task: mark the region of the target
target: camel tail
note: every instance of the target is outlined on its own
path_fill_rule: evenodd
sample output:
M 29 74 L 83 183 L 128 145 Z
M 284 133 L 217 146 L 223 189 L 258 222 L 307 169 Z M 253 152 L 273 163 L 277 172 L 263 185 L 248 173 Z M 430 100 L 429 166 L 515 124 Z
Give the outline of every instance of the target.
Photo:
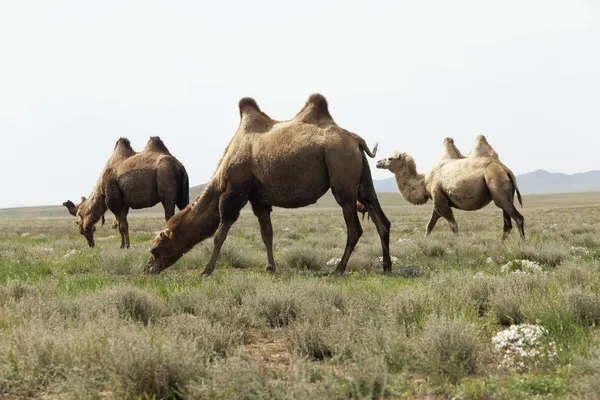
M 516 178 L 512 172 L 509 169 L 507 174 L 513 185 L 515 189 L 517 195 L 518 201 L 521 207 L 522 209 L 523 207 L 522 197 L 518 187 L 517 184 Z
M 180 174 L 181 174 L 180 179 L 180 186 L 181 184 L 180 190 L 179 197 L 177 201 L 177 206 L 179 210 L 183 210 L 189 203 L 189 181 L 187 173 L 183 165 L 181 165 Z
M 101 226 L 104 226 L 105 222 L 105 216 L 106 215 L 102 214 L 101 219 Z
M 372 151 L 369 149 L 365 141 L 361 138 L 359 143 L 361 150 L 363 150 L 369 157 L 374 158 L 376 155 L 378 149 L 378 145 L 377 141 Z

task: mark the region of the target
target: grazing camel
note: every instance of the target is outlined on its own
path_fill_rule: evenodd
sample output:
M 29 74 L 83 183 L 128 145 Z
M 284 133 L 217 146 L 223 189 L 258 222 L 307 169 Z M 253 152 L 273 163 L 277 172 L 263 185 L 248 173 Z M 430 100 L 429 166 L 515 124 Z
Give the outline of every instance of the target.
M 511 218 L 516 221 L 521 237 L 525 238 L 524 227 L 524 217 L 518 212 L 513 203 L 514 195 L 516 190 L 519 202 L 522 206 L 522 199 L 513 173 L 497 159 L 487 156 L 478 156 L 486 149 L 481 149 L 485 143 L 478 139 L 473 155 L 465 158 L 452 160 L 436 164 L 431 170 L 424 174 L 418 174 L 414 160 L 410 155 L 396 151 L 391 157 L 377 161 L 377 168 L 390 170 L 395 175 L 397 186 L 401 194 L 407 201 L 418 205 L 425 204 L 430 198 L 434 204 L 432 215 L 426 229 L 426 235 L 429 235 L 440 217 L 444 218 L 448 221 L 452 231 L 458 235 L 458 226 L 453 215 L 452 208 L 468 211 L 473 211 L 483 208 L 493 200 L 497 207 L 503 209 L 504 225 L 503 240 L 512 230 Z
M 77 212 L 79 208 L 80 205 L 86 200 L 86 196 L 82 196 L 81 199 L 80 204 L 76 206 L 74 204 L 72 201 L 68 200 L 67 201 L 62 203 L 62 205 L 66 207 L 70 215 L 77 216 Z M 103 216 L 102 214 L 101 221 L 101 226 L 104 226 L 105 220 L 104 214 Z
M 138 153 L 133 150 L 128 139 L 120 138 L 116 143 L 114 151 L 103 170 L 92 193 L 87 200 L 80 205 L 77 213 L 80 232 L 86 239 L 90 247 L 94 247 L 94 237 L 95 225 L 108 209 L 114 214 L 118 222 L 118 229 L 121 236 L 121 248 L 126 248 L 130 246 L 127 216 L 130 209 L 138 209 L 152 207 L 160 202 L 163 206 L 167 222 L 174 214 L 176 205 L 182 211 L 189 203 L 189 182 L 187 173 L 183 165 L 173 156 L 169 153 L 159 137 L 151 137 L 145 150 Z
M 229 143 L 215 173 L 202 193 L 195 202 L 169 220 L 166 228 L 154 237 L 150 256 L 144 268 L 146 273 L 157 274 L 174 263 L 199 242 L 215 235 L 212 254 L 203 274 L 208 276 L 213 272 L 221 248 L 230 228 L 239 216 L 240 211 L 249 201 L 258 220 L 267 255 L 268 271 L 275 272 L 276 268 L 272 249 L 273 233 L 270 214 L 273 206 L 288 208 L 304 207 L 314 203 L 330 189 L 342 209 L 347 229 L 347 240 L 344 253 L 333 274 L 343 274 L 350 256 L 362 233 L 357 211 L 357 199 L 367 207 L 370 216 L 377 228 L 382 247 L 384 272 L 390 273 L 392 265 L 389 252 L 389 238 L 390 224 L 378 201 L 366 156 L 375 157 L 376 148 L 371 152 L 361 137 L 338 126 L 330 115 L 326 99 L 321 94 L 313 94 L 295 117 L 287 121 L 275 121 L 262 111 L 254 99 L 244 98 L 239 101 L 240 125 Z

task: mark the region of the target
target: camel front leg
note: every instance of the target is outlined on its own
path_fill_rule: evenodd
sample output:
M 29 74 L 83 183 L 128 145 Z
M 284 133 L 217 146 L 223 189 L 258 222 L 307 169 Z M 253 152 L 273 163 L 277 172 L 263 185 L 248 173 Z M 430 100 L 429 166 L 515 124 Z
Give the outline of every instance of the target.
M 434 209 L 432 212 L 432 214 L 428 223 L 426 227 L 426 232 L 425 236 L 426 236 L 430 235 L 440 217 L 440 216 Z
M 434 207 L 434 214 L 436 211 L 439 215 L 447 220 L 452 231 L 456 235 L 458 235 L 458 225 L 454 218 L 452 209 L 447 201 L 440 201 L 438 205 L 437 201 Z
M 211 275 L 214 270 L 222 246 L 226 238 L 231 227 L 238 218 L 241 210 L 248 201 L 247 196 L 241 193 L 229 193 L 222 194 L 219 200 L 219 207 L 220 223 L 215 234 L 213 250 L 209 262 L 202 273 L 202 275 L 207 276 Z
M 273 232 L 270 214 L 271 214 L 272 210 L 271 206 L 252 203 L 252 208 L 254 213 L 258 219 L 261 232 L 261 236 L 265 246 L 267 254 L 268 264 L 266 270 L 272 273 L 276 272 L 275 263 L 273 253 Z

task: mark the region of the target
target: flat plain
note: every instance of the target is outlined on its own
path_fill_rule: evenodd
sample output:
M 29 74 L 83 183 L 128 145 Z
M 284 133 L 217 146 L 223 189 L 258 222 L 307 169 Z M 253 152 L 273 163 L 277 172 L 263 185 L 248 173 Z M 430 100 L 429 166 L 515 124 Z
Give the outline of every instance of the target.
M 527 240 L 521 242 L 516 231 L 502 242 L 502 212 L 493 206 L 477 212 L 454 212 L 461 232 L 456 238 L 442 219 L 430 237 L 423 237 L 431 206 L 411 206 L 396 193 L 384 193 L 379 196 L 392 225 L 391 253 L 394 258 L 393 276 L 382 275 L 380 242 L 372 222 L 363 219 L 364 232 L 349 262 L 346 277 L 328 278 L 345 246 L 345 227 L 341 211 L 329 195 L 315 205 L 300 210 L 274 210 L 273 217 L 275 254 L 278 274 L 265 273 L 266 256 L 255 217 L 246 208 L 230 232 L 214 274 L 207 279 L 200 276 L 212 246 L 211 239 L 199 245 L 159 276 L 143 276 L 142 270 L 153 234 L 165 226 L 159 209 L 131 213 L 130 224 L 132 249 L 120 250 L 118 234 L 107 224 L 96 231 L 96 248 L 90 250 L 62 206 L 0 210 L 0 398 L 78 399 L 87 398 L 228 398 L 255 399 L 280 398 L 455 398 L 460 399 L 597 398 L 600 386 L 600 193 L 524 196 Z

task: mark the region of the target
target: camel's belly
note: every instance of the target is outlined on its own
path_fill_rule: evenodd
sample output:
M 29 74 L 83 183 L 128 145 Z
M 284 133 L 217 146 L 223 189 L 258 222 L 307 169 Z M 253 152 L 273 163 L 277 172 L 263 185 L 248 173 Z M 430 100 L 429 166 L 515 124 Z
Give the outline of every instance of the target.
M 446 195 L 451 201 L 452 207 L 467 211 L 472 211 L 480 209 L 484 207 L 490 203 L 492 199 L 491 193 L 489 191 L 483 177 L 471 176 L 473 177 L 466 177 L 463 179 L 457 179 L 446 184 L 443 188 Z
M 133 209 L 138 209 L 151 207 L 155 205 L 160 201 L 157 187 L 155 183 L 155 175 L 154 171 L 148 170 L 133 170 L 123 174 L 118 178 L 119 188 L 124 198 L 126 205 Z

